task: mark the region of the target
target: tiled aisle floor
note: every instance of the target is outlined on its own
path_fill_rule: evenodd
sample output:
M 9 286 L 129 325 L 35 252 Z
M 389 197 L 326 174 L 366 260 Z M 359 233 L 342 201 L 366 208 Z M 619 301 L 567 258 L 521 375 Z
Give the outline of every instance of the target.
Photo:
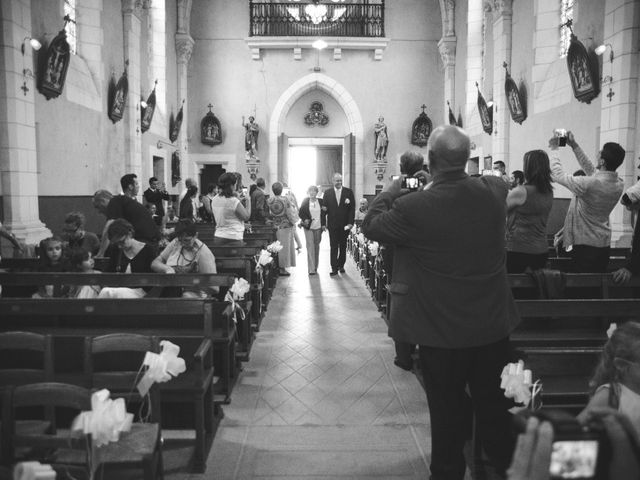
M 328 234 L 323 236 L 319 275 L 312 277 L 307 275 L 305 250 L 297 256 L 298 266 L 291 269 L 292 276 L 280 278 L 247 363 L 233 391 L 231 404 L 224 407 L 225 414 L 215 438 L 205 475 L 193 475 L 189 478 L 243 479 L 423 479 L 428 478 L 428 416 L 425 395 L 415 376 L 394 366 L 394 347 L 386 332 L 386 327 L 352 261 L 348 260 L 345 274 L 330 278 L 328 264 Z

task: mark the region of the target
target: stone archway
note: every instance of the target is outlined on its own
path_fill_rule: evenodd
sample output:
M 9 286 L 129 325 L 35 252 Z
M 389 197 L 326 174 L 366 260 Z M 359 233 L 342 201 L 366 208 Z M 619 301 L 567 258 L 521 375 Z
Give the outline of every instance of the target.
M 355 172 L 352 172 L 356 198 L 362 196 L 364 189 L 364 129 L 361 115 L 355 101 L 348 91 L 340 84 L 329 76 L 319 73 L 312 73 L 301 78 L 291 85 L 279 98 L 272 112 L 269 128 L 269 161 L 270 183 L 279 178 L 278 165 L 278 139 L 283 130 L 288 112 L 299 98 L 311 90 L 319 89 L 332 96 L 342 108 L 346 115 L 350 132 L 355 136 Z

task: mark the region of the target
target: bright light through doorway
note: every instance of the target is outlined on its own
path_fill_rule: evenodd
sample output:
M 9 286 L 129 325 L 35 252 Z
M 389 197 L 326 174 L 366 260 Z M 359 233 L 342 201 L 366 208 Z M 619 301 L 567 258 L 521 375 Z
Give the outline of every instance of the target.
M 289 180 L 288 185 L 291 188 L 299 203 L 307 196 L 307 190 L 309 186 L 316 184 L 316 148 L 312 146 L 295 146 L 290 147 L 289 158 Z

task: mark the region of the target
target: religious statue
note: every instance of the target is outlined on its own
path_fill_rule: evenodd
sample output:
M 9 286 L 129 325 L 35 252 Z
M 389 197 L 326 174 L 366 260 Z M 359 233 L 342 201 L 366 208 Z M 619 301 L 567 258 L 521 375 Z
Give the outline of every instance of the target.
M 387 126 L 384 122 L 384 117 L 378 117 L 378 123 L 376 123 L 374 128 L 375 140 L 375 158 L 377 162 L 382 162 L 386 161 L 386 155 L 388 144 Z
M 248 160 L 258 160 L 257 154 L 258 144 L 259 127 L 255 120 L 256 119 L 252 116 L 249 117 L 249 122 L 245 123 L 243 116 L 242 123 L 245 129 L 245 158 Z

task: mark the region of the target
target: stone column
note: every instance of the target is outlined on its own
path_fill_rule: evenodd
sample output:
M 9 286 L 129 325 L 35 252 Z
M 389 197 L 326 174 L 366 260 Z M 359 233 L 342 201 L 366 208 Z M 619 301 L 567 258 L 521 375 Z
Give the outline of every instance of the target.
M 188 66 L 193 50 L 195 42 L 190 34 L 190 19 L 192 0 L 178 0 L 178 8 L 177 31 L 175 37 L 175 42 L 177 61 L 177 86 L 176 115 L 184 99 L 182 125 L 177 142 L 181 160 L 182 177 L 183 181 L 187 178 L 198 173 L 196 166 L 191 164 L 188 157 L 188 147 L 187 132 L 189 124 L 188 107 L 189 107 L 188 90 Z
M 141 28 L 142 0 L 122 0 L 125 62 L 127 59 L 129 63 L 127 70 L 128 74 L 128 93 L 126 109 L 123 120 L 124 124 L 124 149 L 125 157 L 123 173 L 134 173 L 142 179 L 142 147 L 140 125 L 140 113 L 139 106 L 140 96 Z
M 455 100 L 455 74 L 456 52 L 455 19 L 455 4 L 454 0 L 440 1 L 443 26 L 443 36 L 438 43 L 439 50 L 444 66 L 444 79 L 443 120 L 444 124 L 448 124 L 448 107 L 446 102 L 449 101 L 453 109 L 457 108 Z
M 511 64 L 512 36 L 512 0 L 493 0 L 493 40 L 494 44 L 493 55 L 493 97 L 494 101 L 493 110 L 494 130 L 493 128 L 492 149 L 493 161 L 502 160 L 509 170 L 509 132 L 511 120 L 504 88 L 505 74 L 503 63 Z
M 618 168 L 618 173 L 624 180 L 626 188 L 636 183 L 639 172 L 637 167 L 640 136 L 635 134 L 638 127 L 637 119 L 640 112 L 640 106 L 638 96 L 639 83 L 638 78 L 639 56 L 636 46 L 640 40 L 640 26 L 633 21 L 640 16 L 640 4 L 635 0 L 606 0 L 603 37 L 605 44 L 610 44 L 611 52 L 607 50 L 602 57 L 603 66 L 602 71 L 603 78 L 610 75 L 612 80 L 602 86 L 601 100 L 600 146 L 609 141 L 619 143 L 626 151 L 624 163 Z M 633 231 L 630 212 L 619 204 L 610 217 L 612 229 L 612 246 L 630 246 Z
M 456 52 L 456 43 L 457 41 L 455 36 L 448 36 L 442 38 L 438 43 L 440 53 L 444 66 L 444 79 L 443 120 L 444 124 L 449 124 L 448 113 L 448 108 L 447 101 L 449 101 L 452 109 L 456 109 L 453 114 L 455 115 L 457 110 L 457 105 L 455 101 L 455 74 Z
M 27 0 L 9 0 L 0 2 L 0 32 L 2 40 L 0 47 L 0 162 L 1 191 L 3 206 L 3 225 L 14 233 L 19 241 L 29 245 L 35 244 L 52 234 L 39 219 L 38 195 L 37 152 L 34 96 L 36 92 L 35 79 L 23 73 L 26 68 L 30 73 L 34 70 L 33 52 L 27 38 L 23 55 L 20 49 L 26 37 L 31 37 L 31 2 Z M 12 256 L 12 246 L 3 240 L 1 253 L 7 256 Z

